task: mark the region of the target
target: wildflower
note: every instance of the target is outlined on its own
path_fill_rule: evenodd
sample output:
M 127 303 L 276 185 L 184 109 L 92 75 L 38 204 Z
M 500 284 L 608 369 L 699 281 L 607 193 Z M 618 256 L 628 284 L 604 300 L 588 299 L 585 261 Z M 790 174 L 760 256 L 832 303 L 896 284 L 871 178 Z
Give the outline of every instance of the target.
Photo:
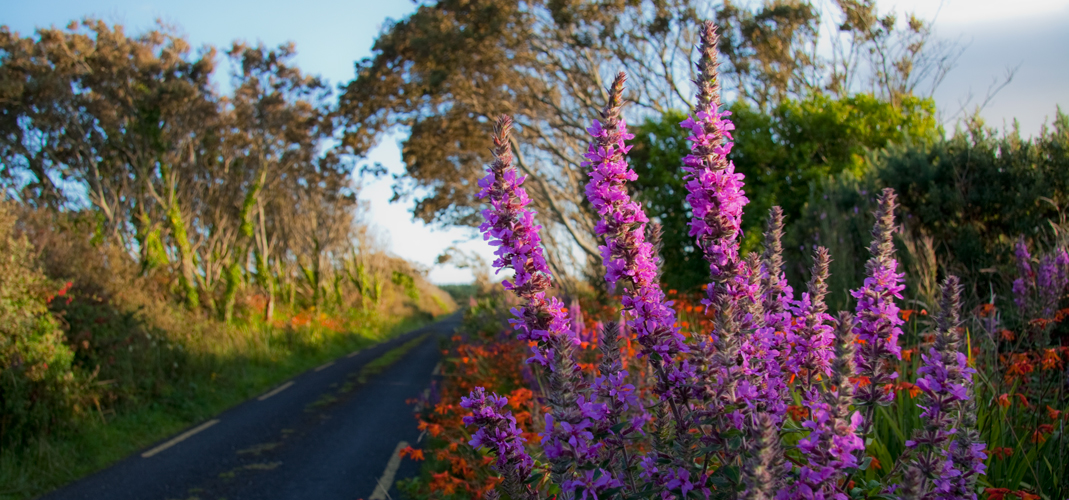
M 1004 496 L 1012 492 L 1006 488 L 995 488 L 989 487 L 985 488 L 985 492 L 988 496 L 987 495 L 988 500 L 1004 500 Z
M 407 456 L 416 461 L 421 461 L 425 459 L 424 454 L 422 449 L 415 449 L 410 446 L 407 446 L 399 452 L 399 457 L 405 457 Z
M 606 279 L 612 287 L 621 279 L 629 281 L 632 287 L 626 287 L 622 301 L 631 318 L 628 324 L 645 348 L 666 358 L 687 350 L 683 335 L 679 333 L 674 312 L 659 285 L 659 272 L 653 256 L 653 246 L 645 237 L 648 219 L 639 204 L 631 199 L 625 183 L 638 177 L 628 165 L 624 156 L 631 148 L 625 142 L 634 136 L 627 133 L 625 123 L 620 115 L 625 74 L 619 73 L 614 81 L 609 93 L 610 98 L 600 117 L 588 130 L 593 139 L 588 148 L 583 166 L 589 168 L 590 180 L 586 186 L 586 196 L 601 217 L 596 226 L 596 233 L 605 236 L 606 245 L 599 246 L 606 269 Z
M 1009 457 L 1013 455 L 1015 449 L 1007 447 L 997 447 L 992 450 L 992 456 L 998 459 L 1004 459 Z
M 462 398 L 460 406 L 472 411 L 472 415 L 463 418 L 464 425 L 478 427 L 469 443 L 472 447 L 477 448 L 484 445 L 495 451 L 497 456 L 494 468 L 503 478 L 502 486 L 511 498 L 537 498 L 536 494 L 526 483 L 533 467 L 533 461 L 524 448 L 524 440 L 510 411 L 501 411 L 507 404 L 507 399 L 492 393 L 487 395 L 484 388 L 476 387 L 468 397 Z
M 960 299 L 960 284 L 956 277 L 948 275 L 942 287 L 941 309 L 936 321 L 936 333 L 934 341 L 927 354 L 922 355 L 923 364 L 918 370 L 916 385 L 923 394 L 920 405 L 922 425 L 906 443 L 906 447 L 914 451 L 911 465 L 929 477 L 938 477 L 933 483 L 937 492 L 946 493 L 953 489 L 961 490 L 960 495 L 966 495 L 974 481 L 971 476 L 983 473 L 982 462 L 978 471 L 973 463 L 975 457 L 983 448 L 971 429 L 955 427 L 956 416 L 966 419 L 968 411 L 963 411 L 963 405 L 969 398 L 973 369 L 968 367 L 966 356 L 959 351 Z
M 809 430 L 809 434 L 798 442 L 798 448 L 808 460 L 800 466 L 798 482 L 790 486 L 789 498 L 838 498 L 844 493 L 838 486 L 847 469 L 858 467 L 860 454 L 865 448 L 863 439 L 856 433 L 863 422 L 861 412 L 851 410 L 854 400 L 854 384 L 851 380 L 855 369 L 855 343 L 853 337 L 854 321 L 848 312 L 841 312 L 835 332 L 835 356 L 827 389 L 821 393 L 821 400 L 810 401 L 810 418 L 802 423 L 802 427 Z
M 741 497 L 748 500 L 769 499 L 774 498 L 776 492 L 782 489 L 782 476 L 785 471 L 783 466 L 784 460 L 778 430 L 773 419 L 767 413 L 761 413 L 758 417 L 758 433 L 754 447 L 756 451 L 744 466 L 743 479 L 746 488 Z
M 580 429 L 586 421 L 576 405 L 579 389 L 576 383 L 580 369 L 573 358 L 574 350 L 580 343 L 566 315 L 563 303 L 556 297 L 546 297 L 552 276 L 544 257 L 539 234 L 540 227 L 534 223 L 534 212 L 526 208 L 531 201 L 522 185 L 524 180 L 511 165 L 512 157 L 510 142 L 511 118 L 502 115 L 495 124 L 493 138 L 493 161 L 487 169 L 488 173 L 479 183 L 481 188 L 480 197 L 489 199 L 490 207 L 482 212 L 486 220 L 480 227 L 485 239 L 496 247 L 494 266 L 497 270 L 512 268 L 515 272 L 514 280 L 503 280 L 503 286 L 525 301 L 524 305 L 511 309 L 515 319 L 508 320 L 519 333 L 519 340 L 534 341 L 533 354 L 528 363 L 536 363 L 548 369 L 548 390 L 546 396 L 551 410 L 546 416 L 549 422 L 542 434 L 547 455 L 553 463 L 555 472 L 561 477 L 570 469 L 572 459 L 583 461 L 591 458 L 588 454 L 597 448 L 585 442 L 585 434 L 566 435 L 569 429 Z M 566 452 L 554 453 L 562 439 L 567 442 L 578 441 Z
M 1033 494 L 1022 490 L 1019 490 L 1012 493 L 1017 496 L 1021 500 L 1039 500 L 1042 498 L 1038 495 Z
M 826 248 L 820 246 L 816 252 L 807 291 L 802 294 L 802 299 L 792 304 L 796 325 L 785 333 L 787 340 L 792 346 L 786 361 L 786 368 L 793 376 L 804 373 L 801 389 L 804 400 L 809 401 L 815 399 L 817 395 L 814 382 L 818 376 L 831 376 L 831 361 L 833 356 L 834 328 L 828 324 L 832 319 L 827 310 L 825 299 L 827 292 L 827 279 L 829 275 L 830 256 Z
M 511 166 L 512 156 L 510 142 L 511 118 L 502 115 L 494 127 L 494 160 L 488 168 L 488 174 L 479 181 L 481 198 L 488 198 L 491 206 L 482 212 L 486 220 L 480 227 L 485 239 L 498 247 L 493 265 L 498 271 L 511 267 L 515 272 L 513 280 L 503 280 L 503 286 L 527 302 L 523 307 L 514 308 L 512 312 L 518 318 L 509 321 L 520 332 L 519 339 L 538 341 L 531 361 L 547 367 L 557 363 L 568 364 L 571 351 L 578 342 L 564 315 L 562 302 L 555 297 L 546 298 L 545 294 L 551 283 L 551 273 L 544 257 L 539 234 L 540 227 L 534 223 L 534 212 L 526 208 L 531 201 L 522 185 L 525 179 Z
M 854 333 L 864 344 L 857 351 L 857 364 L 860 374 L 868 378 L 872 384 L 858 387 L 857 398 L 859 403 L 868 407 L 867 415 L 874 413 L 874 404 L 889 404 L 894 395 L 882 388 L 898 376 L 889 360 L 901 358 L 900 348 L 897 343 L 903 321 L 899 316 L 895 298 L 901 299 L 903 274 L 897 272 L 892 235 L 894 224 L 895 192 L 889 188 L 883 191 L 879 199 L 875 225 L 872 232 L 873 239 L 870 250 L 872 256 L 866 265 L 866 277 L 862 288 L 851 292 L 852 296 L 858 300 L 856 308 L 857 322 Z
M 1041 364 L 1042 370 L 1058 369 L 1061 365 L 1061 359 L 1056 349 L 1052 348 L 1045 349 Z
M 1058 420 L 1062 412 L 1063 411 L 1057 410 L 1048 405 L 1047 407 L 1048 417 L 1052 420 Z

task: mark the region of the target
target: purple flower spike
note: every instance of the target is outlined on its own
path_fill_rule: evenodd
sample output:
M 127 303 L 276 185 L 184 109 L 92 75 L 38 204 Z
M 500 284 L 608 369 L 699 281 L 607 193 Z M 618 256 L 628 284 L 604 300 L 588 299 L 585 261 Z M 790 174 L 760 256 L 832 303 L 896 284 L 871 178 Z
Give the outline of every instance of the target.
M 976 446 L 975 432 L 969 422 L 975 419 L 975 410 L 968 407 L 974 369 L 968 367 L 966 355 L 960 351 L 960 284 L 957 277 L 948 276 L 943 285 L 935 340 L 927 354 L 922 355 L 923 365 L 917 370 L 919 377 L 916 384 L 923 394 L 920 405 L 923 425 L 905 445 L 911 450 L 911 467 L 916 469 L 925 477 L 935 478 L 930 485 L 926 480 L 919 485 L 922 492 L 932 491 L 936 498 L 975 498 L 975 475 L 983 473 L 982 459 L 977 466 L 977 458 L 984 454 Z
M 525 441 L 511 412 L 506 410 L 502 411 L 507 404 L 507 399 L 492 393 L 488 395 L 483 387 L 476 387 L 469 396 L 461 399 L 461 406 L 472 411 L 472 415 L 463 417 L 463 421 L 466 426 L 475 426 L 477 429 L 469 443 L 474 448 L 485 446 L 497 453 L 497 459 L 493 468 L 504 478 L 501 486 L 512 498 L 537 499 L 537 492 L 533 490 L 525 483 L 532 471 L 533 463 L 524 446 Z
M 630 319 L 627 323 L 647 352 L 655 352 L 666 358 L 688 350 L 676 325 L 675 313 L 660 287 L 659 274 L 652 244 L 646 240 L 646 226 L 649 221 L 641 206 L 629 196 L 626 183 L 638 178 L 623 156 L 631 149 L 625 141 L 634 137 L 626 132 L 626 125 L 620 114 L 625 75 L 621 72 L 615 79 L 609 92 L 610 100 L 602 114 L 602 119 L 588 129 L 593 139 L 588 148 L 583 166 L 589 168 L 590 180 L 586 187 L 586 196 L 601 217 L 596 226 L 596 233 L 605 236 L 606 244 L 600 247 L 606 271 L 606 279 L 612 287 L 620 280 L 628 281 L 622 301 L 624 308 L 630 312 Z
M 848 312 L 841 312 L 835 332 L 835 355 L 827 388 L 821 392 L 819 399 L 814 399 L 807 403 L 810 413 L 809 418 L 802 423 L 803 427 L 810 430 L 809 435 L 799 440 L 798 447 L 807 459 L 807 463 L 800 468 L 798 480 L 779 498 L 788 499 L 848 499 L 840 485 L 848 469 L 857 468 L 865 447 L 863 439 L 856 432 L 863 423 L 861 414 L 851 409 L 854 399 L 854 386 L 849 380 L 855 373 L 855 339 L 852 332 L 854 321 Z
M 514 308 L 512 312 L 518 318 L 509 321 L 519 332 L 519 339 L 537 341 L 538 345 L 533 348 L 534 356 L 528 360 L 553 369 L 560 364 L 574 365 L 570 358 L 571 351 L 579 342 L 563 311 L 563 304 L 555 297 L 546 298 L 546 291 L 551 285 L 551 273 L 545 260 L 539 234 L 540 227 L 534 223 L 534 212 L 526 208 L 531 201 L 522 185 L 525 179 L 511 166 L 512 156 L 509 137 L 512 121 L 508 116 L 501 116 L 495 125 L 493 138 L 494 144 L 493 152 L 494 160 L 488 168 L 488 173 L 479 183 L 482 188 L 480 198 L 488 198 L 491 206 L 482 212 L 486 220 L 480 227 L 485 239 L 498 248 L 495 252 L 497 258 L 493 263 L 498 272 L 509 267 L 516 272 L 512 281 L 505 280 L 502 285 L 527 302 L 523 307 Z
M 893 362 L 901 358 L 901 350 L 897 342 L 903 321 L 899 315 L 899 308 L 894 300 L 902 298 L 904 274 L 898 273 L 892 238 L 894 226 L 895 192 L 889 188 L 883 190 L 879 200 L 870 252 L 872 256 L 866 264 L 867 276 L 861 289 L 851 291 L 851 295 L 857 300 L 855 335 L 862 344 L 857 353 L 857 364 L 861 378 L 857 391 L 857 402 L 866 407 L 866 426 L 870 425 L 875 406 L 889 404 L 895 394 L 887 388 L 898 376 Z
M 818 398 L 817 377 L 826 378 L 831 376 L 831 365 L 833 352 L 834 328 L 829 324 L 832 318 L 827 312 L 825 300 L 828 288 L 827 281 L 829 274 L 830 257 L 827 248 L 819 247 L 816 253 L 807 292 L 791 306 L 796 318 L 796 325 L 786 333 L 788 341 L 793 347 L 787 360 L 786 370 L 798 378 L 803 400 L 812 402 Z

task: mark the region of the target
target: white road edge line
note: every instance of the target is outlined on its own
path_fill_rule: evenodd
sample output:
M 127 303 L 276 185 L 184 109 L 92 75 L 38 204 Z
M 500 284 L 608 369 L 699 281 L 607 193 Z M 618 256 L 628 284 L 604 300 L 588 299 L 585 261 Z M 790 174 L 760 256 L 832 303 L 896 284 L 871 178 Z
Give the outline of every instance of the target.
M 440 361 L 435 365 L 435 366 L 431 374 L 432 376 L 436 376 L 440 375 L 441 371 L 441 367 L 442 365 Z
M 163 451 L 212 426 L 220 422 L 217 418 L 206 422 L 190 430 L 185 432 L 166 442 L 152 449 L 145 452 L 140 455 L 144 458 L 149 458 Z
M 334 365 L 334 361 L 330 361 L 330 362 L 324 364 L 314 369 L 315 373 L 323 370 L 333 365 Z
M 395 475 L 400 465 L 401 461 L 400 451 L 410 445 L 405 441 L 399 442 L 387 464 L 383 474 L 379 480 L 375 489 L 368 500 L 386 500 L 390 498 L 388 492 L 394 480 Z
M 279 393 L 293 385 L 294 385 L 294 381 L 290 381 L 273 390 L 258 397 L 257 400 L 261 401 L 265 400 Z
M 354 357 L 359 354 L 363 350 L 357 350 L 347 355 L 347 358 L 351 358 Z

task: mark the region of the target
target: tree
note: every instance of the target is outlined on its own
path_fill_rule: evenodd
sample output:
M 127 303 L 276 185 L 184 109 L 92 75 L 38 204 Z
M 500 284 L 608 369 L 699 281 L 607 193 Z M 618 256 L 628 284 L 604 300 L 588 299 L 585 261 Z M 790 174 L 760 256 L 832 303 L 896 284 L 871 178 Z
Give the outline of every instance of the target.
M 402 150 L 406 171 L 394 184 L 394 198 L 415 197 L 414 216 L 430 223 L 476 225 L 482 205 L 477 182 L 490 158 L 482 146 L 497 115 L 508 114 L 516 120 L 513 149 L 520 169 L 529 176 L 534 207 L 538 210 L 550 263 L 562 276 L 596 272 L 600 256 L 592 235 L 596 219 L 582 193 L 588 177 L 580 164 L 588 140 L 586 129 L 605 100 L 608 80 L 620 70 L 628 72 L 632 123 L 673 110 L 689 109 L 694 68 L 689 64 L 696 42 L 697 20 L 715 18 L 726 27 L 727 59 L 740 99 L 766 112 L 788 99 L 803 99 L 816 89 L 835 88 L 845 97 L 858 89 L 833 82 L 842 61 L 824 62 L 814 50 L 822 17 L 809 1 L 773 0 L 752 11 L 729 4 L 717 12 L 707 3 L 688 0 L 597 1 L 589 0 L 541 0 L 519 3 L 506 0 L 439 0 L 386 27 L 374 43 L 374 56 L 358 62 L 354 79 L 345 86 L 338 109 L 348 151 L 362 156 L 389 130 L 407 131 Z M 859 35 L 844 42 L 844 47 L 870 47 L 874 41 Z M 871 25 L 843 24 L 847 34 Z M 911 57 L 927 54 L 925 38 Z M 854 8 L 854 3 L 842 2 L 842 9 Z
M 341 265 L 324 261 L 321 252 L 345 254 L 356 204 L 348 159 L 327 147 L 333 132 L 331 91 L 317 78 L 302 73 L 292 62 L 295 52 L 291 44 L 275 49 L 236 43 L 227 51 L 236 68 L 233 95 L 220 95 L 209 82 L 215 68 L 215 49 L 207 46 L 194 55 L 186 41 L 166 27 L 129 38 L 120 27 L 89 19 L 62 29 L 42 29 L 33 37 L 24 37 L 0 27 L 0 182 L 7 193 L 28 204 L 60 210 L 91 210 L 99 221 L 99 233 L 109 242 L 127 250 L 145 273 L 162 272 L 173 279 L 173 290 L 190 309 L 206 309 L 228 321 L 233 315 L 238 288 L 252 280 L 270 297 L 264 314 L 270 318 L 278 279 L 292 285 L 300 277 L 284 272 L 302 263 Z M 312 244 L 291 225 L 310 219 L 338 226 Z M 313 291 L 308 300 L 317 303 L 321 295 Z

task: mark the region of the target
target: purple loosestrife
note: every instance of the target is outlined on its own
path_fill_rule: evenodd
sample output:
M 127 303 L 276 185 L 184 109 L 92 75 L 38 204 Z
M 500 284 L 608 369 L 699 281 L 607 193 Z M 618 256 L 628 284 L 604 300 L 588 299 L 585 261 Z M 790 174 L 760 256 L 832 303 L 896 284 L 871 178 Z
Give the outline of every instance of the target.
M 793 299 L 793 290 L 788 283 L 784 271 L 782 240 L 784 224 L 783 212 L 781 207 L 775 205 L 769 212 L 768 226 L 765 235 L 765 248 L 762 256 L 763 306 L 766 325 L 785 335 L 791 325 L 792 316 L 790 306 Z
M 706 367 L 701 374 L 703 397 L 709 403 L 703 411 L 705 418 L 719 418 L 725 407 L 734 406 L 740 389 L 741 368 L 740 335 L 744 321 L 744 305 L 740 303 L 749 282 L 746 274 L 748 270 L 739 257 L 739 243 L 742 209 L 748 201 L 742 190 L 742 175 L 735 173 L 733 164 L 726 157 L 732 147 L 730 131 L 735 127 L 726 119 L 727 113 L 719 111 L 720 91 L 716 25 L 707 21 L 700 32 L 700 50 L 697 102 L 694 115 L 679 124 L 690 131 L 691 153 L 684 158 L 683 170 L 688 204 L 693 208 L 689 232 L 709 264 L 711 279 L 704 304 L 714 309 L 714 331 L 709 340 L 698 343 L 699 356 Z M 743 384 L 742 393 L 751 394 L 753 388 Z M 741 417 L 737 412 L 733 418 L 735 425 L 741 425 Z
M 943 498 L 955 489 L 954 478 L 961 476 L 962 472 L 956 468 L 948 453 L 952 439 L 962 431 L 955 426 L 962 416 L 965 401 L 969 399 L 969 389 L 974 370 L 968 366 L 965 354 L 959 351 L 960 333 L 960 284 L 957 277 L 948 276 L 943 283 L 940 304 L 940 312 L 936 322 L 936 334 L 934 342 L 926 354 L 922 354 L 922 365 L 918 370 L 917 386 L 923 393 L 920 405 L 922 426 L 906 444 L 912 460 L 910 466 L 916 468 L 926 477 L 934 478 L 931 490 L 939 498 Z M 971 445 L 967 445 L 965 455 L 971 454 Z M 928 492 L 928 485 L 926 481 L 921 489 Z
M 474 448 L 485 446 L 497 453 L 497 458 L 493 467 L 502 477 L 501 487 L 514 499 L 534 499 L 539 497 L 526 483 L 533 467 L 533 461 L 524 448 L 524 440 L 510 411 L 502 411 L 507 404 L 507 399 L 492 393 L 487 395 L 484 388 L 476 387 L 467 398 L 461 398 L 461 406 L 472 411 L 472 415 L 463 417 L 463 421 L 466 426 L 478 427 L 469 443 Z
M 790 465 L 785 465 L 783 451 L 780 443 L 779 430 L 778 426 L 771 416 L 765 413 L 760 413 L 757 418 L 756 437 L 753 445 L 755 452 L 747 461 L 744 466 L 743 482 L 746 487 L 740 498 L 747 500 L 769 500 L 775 497 L 776 493 L 783 490 L 783 476 L 791 469 Z
M 593 388 L 605 410 L 604 415 L 597 422 L 599 432 L 606 434 L 607 454 L 619 454 L 609 457 L 609 463 L 619 461 L 620 466 L 617 470 L 627 471 L 628 482 L 633 492 L 637 488 L 631 473 L 631 469 L 634 463 L 626 447 L 626 440 L 629 435 L 640 431 L 648 418 L 637 396 L 635 386 L 627 382 L 628 371 L 623 369 L 621 359 L 620 330 L 617 323 L 609 322 L 602 328 L 599 346 L 602 356 L 597 376 L 594 381 Z M 622 428 L 615 428 L 619 423 L 627 423 Z
M 962 416 L 959 431 L 950 446 L 950 459 L 945 463 L 943 474 L 948 476 L 940 497 L 946 499 L 977 500 L 976 491 L 978 476 L 986 474 L 986 466 L 984 462 L 987 458 L 985 451 L 986 446 L 976 429 L 976 402 L 972 398 L 972 386 L 969 385 L 969 400 L 962 404 Z
M 791 305 L 796 317 L 796 324 L 787 334 L 787 340 L 793 346 L 787 359 L 786 370 L 798 379 L 798 385 L 804 401 L 815 401 L 818 395 L 816 380 L 825 380 L 831 375 L 832 349 L 834 338 L 834 329 L 829 323 L 832 318 L 827 312 L 827 306 L 825 300 L 827 294 L 830 258 L 828 250 L 823 247 L 818 247 L 814 257 L 814 264 L 811 270 L 811 279 L 801 299 Z
M 646 240 L 646 226 L 649 221 L 641 206 L 629 196 L 626 183 L 638 178 L 623 156 L 631 149 L 624 141 L 634 137 L 626 132 L 626 124 L 620 115 L 625 74 L 619 73 L 615 79 L 609 92 L 609 101 L 598 120 L 588 130 L 592 138 L 582 166 L 589 168 L 590 180 L 586 186 L 586 196 L 601 217 L 596 226 L 596 233 L 605 237 L 606 243 L 600 247 L 606 271 L 606 279 L 611 287 L 621 280 L 628 282 L 622 299 L 623 307 L 631 313 L 628 324 L 647 353 L 654 352 L 667 359 L 679 352 L 687 352 L 683 336 L 675 325 L 675 314 L 660 287 L 658 268 L 655 261 L 653 245 Z
M 480 197 L 489 199 L 490 207 L 482 212 L 486 220 L 480 227 L 485 239 L 497 247 L 494 266 L 499 271 L 508 267 L 516 271 L 513 280 L 504 280 L 503 285 L 526 303 L 512 310 L 516 318 L 510 320 L 520 339 L 535 341 L 534 356 L 527 361 L 536 363 L 548 369 L 548 390 L 546 396 L 550 407 L 542 437 L 547 458 L 553 463 L 553 474 L 559 484 L 571 478 L 574 466 L 596 458 L 599 445 L 592 442 L 593 435 L 587 430 L 592 424 L 578 404 L 580 398 L 576 380 L 580 379 L 578 366 L 573 359 L 574 347 L 580 343 L 568 320 L 562 302 L 556 297 L 546 297 L 546 290 L 551 286 L 551 274 L 542 252 L 538 227 L 534 222 L 534 212 L 526 208 L 530 200 L 522 185 L 524 179 L 511 164 L 512 158 L 510 140 L 511 118 L 503 116 L 495 123 L 492 152 L 495 159 L 488 168 L 488 174 L 480 182 Z
M 852 410 L 854 386 L 850 379 L 854 376 L 855 340 L 852 331 L 855 322 L 848 312 L 841 312 L 835 330 L 835 347 L 836 355 L 831 367 L 831 374 L 825 389 L 821 392 L 819 400 L 813 400 L 808 405 L 811 415 L 801 424 L 811 432 L 798 442 L 798 448 L 807 459 L 800 469 L 797 481 L 777 497 L 781 500 L 792 499 L 828 499 L 847 500 L 842 484 L 847 470 L 859 467 L 858 453 L 864 450 L 864 440 L 855 432 L 862 422 L 860 413 Z
M 743 377 L 739 382 L 739 390 L 735 393 L 750 410 L 768 412 L 778 422 L 785 411 L 788 389 L 783 376 L 779 349 L 783 343 L 774 327 L 765 323 L 766 313 L 764 307 L 768 292 L 764 285 L 764 266 L 759 255 L 750 252 L 745 263 L 746 279 L 743 295 L 746 314 L 742 320 L 750 326 L 744 330 L 752 334 L 743 336 L 740 343 L 740 350 L 743 362 L 741 366 Z
M 525 179 L 511 164 L 512 156 L 510 143 L 511 119 L 502 115 L 495 124 L 492 151 L 495 159 L 488 168 L 488 174 L 479 181 L 481 198 L 487 198 L 491 206 L 482 212 L 486 221 L 479 227 L 485 239 L 498 248 L 493 266 L 499 271 L 510 267 L 515 273 L 513 280 L 503 280 L 503 286 L 526 302 L 525 306 L 512 309 L 517 318 L 510 321 L 519 332 L 519 339 L 538 341 L 532 361 L 547 367 L 570 360 L 552 359 L 570 351 L 578 342 L 563 312 L 563 304 L 555 297 L 546 298 L 546 291 L 551 285 L 551 273 L 544 257 L 539 234 L 540 227 L 534 223 L 534 212 L 526 208 L 531 201 L 522 185 Z
M 857 301 L 855 335 L 862 345 L 857 351 L 857 364 L 860 378 L 856 395 L 858 404 L 866 407 L 864 435 L 868 432 L 876 405 L 887 405 L 893 400 L 894 394 L 890 387 L 898 375 L 894 368 L 894 362 L 902 357 L 898 342 L 902 321 L 895 299 L 901 299 L 903 274 L 897 272 L 898 265 L 895 258 L 892 237 L 894 226 L 895 192 L 888 187 L 880 194 L 870 250 L 871 257 L 866 264 L 866 276 L 862 288 L 850 292 Z
M 1040 261 L 1036 277 L 1036 287 L 1038 294 L 1038 309 L 1041 318 L 1051 319 L 1060 299 L 1064 293 L 1067 282 L 1067 271 L 1069 271 L 1069 256 L 1064 249 L 1058 248 L 1053 255 L 1045 255 Z
M 684 449 L 689 449 L 689 417 L 685 416 L 695 375 L 691 365 L 684 360 L 675 363 L 676 355 L 690 351 L 677 327 L 675 313 L 660 286 L 660 276 L 655 245 L 646 239 L 648 219 L 639 204 L 631 199 L 625 184 L 638 178 L 623 156 L 631 149 L 625 142 L 634 136 L 627 133 L 625 123 L 621 116 L 625 75 L 619 72 L 609 91 L 609 100 L 597 121 L 588 130 L 592 138 L 582 166 L 589 168 L 590 179 L 586 187 L 586 197 L 601 217 L 596 226 L 596 233 L 605 237 L 606 244 L 600 247 L 606 271 L 606 280 L 612 288 L 620 281 L 624 281 L 622 304 L 629 317 L 626 322 L 642 347 L 656 373 L 658 381 L 655 391 L 671 408 L 676 426 L 676 438 Z M 665 473 L 678 475 L 688 470 L 662 466 Z M 659 229 L 653 228 L 652 234 L 657 234 Z
M 686 198 L 693 211 L 689 234 L 695 238 L 709 264 L 714 283 L 728 284 L 739 272 L 739 240 L 743 207 L 749 202 L 742 190 L 742 175 L 735 172 L 734 165 L 726 158 L 733 146 L 731 132 L 735 126 L 726 118 L 730 113 L 720 111 L 720 87 L 718 75 L 717 46 L 719 40 L 714 23 L 706 22 L 701 33 L 701 58 L 698 64 L 700 75 L 696 83 L 698 87 L 697 102 L 694 116 L 688 118 L 679 125 L 690 130 L 691 153 L 685 157 L 683 166 L 688 194 Z M 715 301 L 717 290 L 709 290 L 710 300 Z
M 1023 236 L 1021 236 L 1015 246 L 1015 254 L 1018 273 L 1018 278 L 1014 280 L 1012 287 L 1015 302 L 1023 316 L 1025 315 L 1032 289 L 1034 285 L 1035 274 L 1032 269 L 1031 264 L 1031 256 L 1029 252 Z

